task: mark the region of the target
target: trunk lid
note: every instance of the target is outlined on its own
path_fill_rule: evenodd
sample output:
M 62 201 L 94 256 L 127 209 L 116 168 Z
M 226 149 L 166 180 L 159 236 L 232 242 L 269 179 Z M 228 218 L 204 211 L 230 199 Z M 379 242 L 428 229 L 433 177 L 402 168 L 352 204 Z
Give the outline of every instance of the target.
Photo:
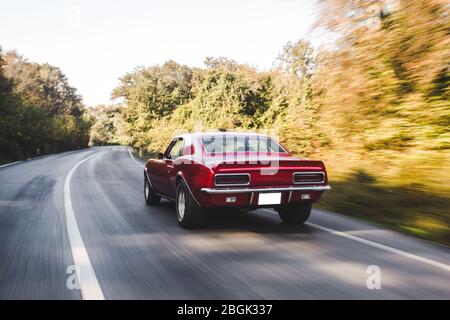
M 295 173 L 300 173 L 323 172 L 323 181 L 319 182 L 300 182 L 304 185 L 320 185 L 326 183 L 327 180 L 324 166 L 322 161 L 300 159 L 293 157 L 288 154 L 252 154 L 247 153 L 243 154 L 228 154 L 224 156 L 211 156 L 205 159 L 205 164 L 211 168 L 215 174 L 231 174 L 248 173 L 250 177 L 249 187 L 261 187 L 290 186 L 294 185 L 293 177 Z

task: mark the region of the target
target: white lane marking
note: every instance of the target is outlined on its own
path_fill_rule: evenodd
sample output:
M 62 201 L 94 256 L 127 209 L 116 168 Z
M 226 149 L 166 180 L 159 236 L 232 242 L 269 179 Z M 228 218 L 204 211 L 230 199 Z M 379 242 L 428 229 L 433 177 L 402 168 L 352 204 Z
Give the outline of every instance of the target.
M 1 168 L 9 166 L 23 162 L 24 161 L 18 161 L 14 162 L 2 165 L 0 167 Z
M 145 166 L 141 164 L 134 158 L 134 156 L 132 154 L 130 147 L 128 150 L 131 158 L 136 162 L 134 163 L 136 163 L 142 168 Z
M 397 249 L 372 241 L 361 238 L 344 232 L 339 231 L 319 225 L 314 223 L 308 222 L 307 224 L 318 229 L 349 239 L 380 249 L 385 251 L 405 257 L 439 268 L 444 270 L 450 273 L 450 265 L 442 263 L 426 258 Z
M 316 228 L 330 233 L 336 235 L 359 242 L 382 250 L 415 260 L 444 270 L 450 272 L 450 265 L 439 262 L 410 253 L 372 241 L 361 238 L 347 233 L 319 225 L 311 222 L 307 222 L 306 224 Z M 269 212 L 273 214 L 278 215 L 276 212 L 267 209 L 263 209 L 264 211 Z
M 0 168 L 9 166 L 20 163 L 26 161 L 28 161 L 40 159 L 46 157 L 55 155 L 59 155 L 71 153 L 75 152 L 84 151 L 84 149 L 78 149 L 80 150 L 65 151 L 67 152 L 54 153 L 40 156 L 29 158 L 25 160 L 22 160 L 10 163 L 4 164 L 5 165 L 0 165 Z
M 80 267 L 81 272 L 80 277 L 80 287 L 83 300 L 104 300 L 104 296 L 91 263 L 80 233 L 73 209 L 70 194 L 70 184 L 72 176 L 75 171 L 81 164 L 102 152 L 97 152 L 82 160 L 73 167 L 65 178 L 64 187 L 64 202 L 66 217 L 66 223 L 74 264 Z

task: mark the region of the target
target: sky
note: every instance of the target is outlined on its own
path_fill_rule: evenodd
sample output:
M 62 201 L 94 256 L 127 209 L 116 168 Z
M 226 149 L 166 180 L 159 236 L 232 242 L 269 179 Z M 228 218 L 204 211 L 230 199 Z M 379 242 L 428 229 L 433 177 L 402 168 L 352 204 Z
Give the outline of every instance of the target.
M 295 41 L 307 35 L 314 20 L 314 0 L 308 0 L 103 0 L 43 0 L 39 1 L 3 0 L 0 4 L 0 45 L 3 50 L 15 50 L 30 60 L 41 63 L 46 62 L 60 68 L 67 76 L 71 85 L 77 88 L 87 106 L 111 103 L 110 95 L 122 75 L 133 70 L 137 66 L 149 66 L 162 63 L 171 59 L 190 66 L 202 67 L 206 56 L 227 57 L 242 63 L 247 63 L 262 70 L 270 68 L 284 45 L 289 41 Z

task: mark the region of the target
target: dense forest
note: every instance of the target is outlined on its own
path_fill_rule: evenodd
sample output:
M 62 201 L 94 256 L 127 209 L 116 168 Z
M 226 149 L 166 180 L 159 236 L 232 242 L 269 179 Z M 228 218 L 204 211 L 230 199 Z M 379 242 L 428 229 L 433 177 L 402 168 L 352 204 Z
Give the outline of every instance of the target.
M 48 64 L 40 64 L 31 62 L 14 52 L 3 53 L 0 49 L 0 163 L 8 162 L 51 153 L 82 148 L 88 145 L 91 122 L 87 116 L 81 98 L 74 88 L 70 86 L 66 77 L 59 69 Z
M 194 68 L 169 61 L 163 64 L 137 68 L 122 77 L 112 96 L 123 102 L 115 109 L 124 121 L 118 121 L 113 113 L 103 113 L 101 124 L 96 124 L 97 144 L 128 143 L 138 150 L 150 152 L 162 151 L 172 136 L 180 132 L 223 128 L 233 130 L 263 130 L 278 137 L 297 156 L 322 159 L 328 167 L 333 191 L 329 192 L 320 203 L 326 208 L 378 222 L 427 238 L 450 243 L 450 176 L 450 106 L 449 101 L 450 19 L 448 2 L 439 0 L 387 1 L 322 0 L 319 4 L 317 23 L 312 32 L 317 38 L 327 34 L 332 39 L 319 46 L 313 46 L 304 39 L 285 45 L 271 70 L 262 71 L 226 58 L 206 58 L 205 68 Z

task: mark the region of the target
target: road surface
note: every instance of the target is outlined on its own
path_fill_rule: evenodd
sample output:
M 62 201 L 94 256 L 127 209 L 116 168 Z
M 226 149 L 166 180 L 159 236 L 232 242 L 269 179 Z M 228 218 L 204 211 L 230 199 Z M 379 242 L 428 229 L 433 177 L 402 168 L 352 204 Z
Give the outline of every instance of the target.
M 390 231 L 340 215 L 315 209 L 308 223 L 303 226 L 283 225 L 273 210 L 263 209 L 246 214 L 219 212 L 209 217 L 208 227 L 201 230 L 183 230 L 177 225 L 173 204 L 165 201 L 158 207 L 146 207 L 143 198 L 143 162 L 132 156 L 127 147 L 100 147 L 52 155 L 0 167 L 0 299 L 253 299 L 450 299 L 450 249 Z

